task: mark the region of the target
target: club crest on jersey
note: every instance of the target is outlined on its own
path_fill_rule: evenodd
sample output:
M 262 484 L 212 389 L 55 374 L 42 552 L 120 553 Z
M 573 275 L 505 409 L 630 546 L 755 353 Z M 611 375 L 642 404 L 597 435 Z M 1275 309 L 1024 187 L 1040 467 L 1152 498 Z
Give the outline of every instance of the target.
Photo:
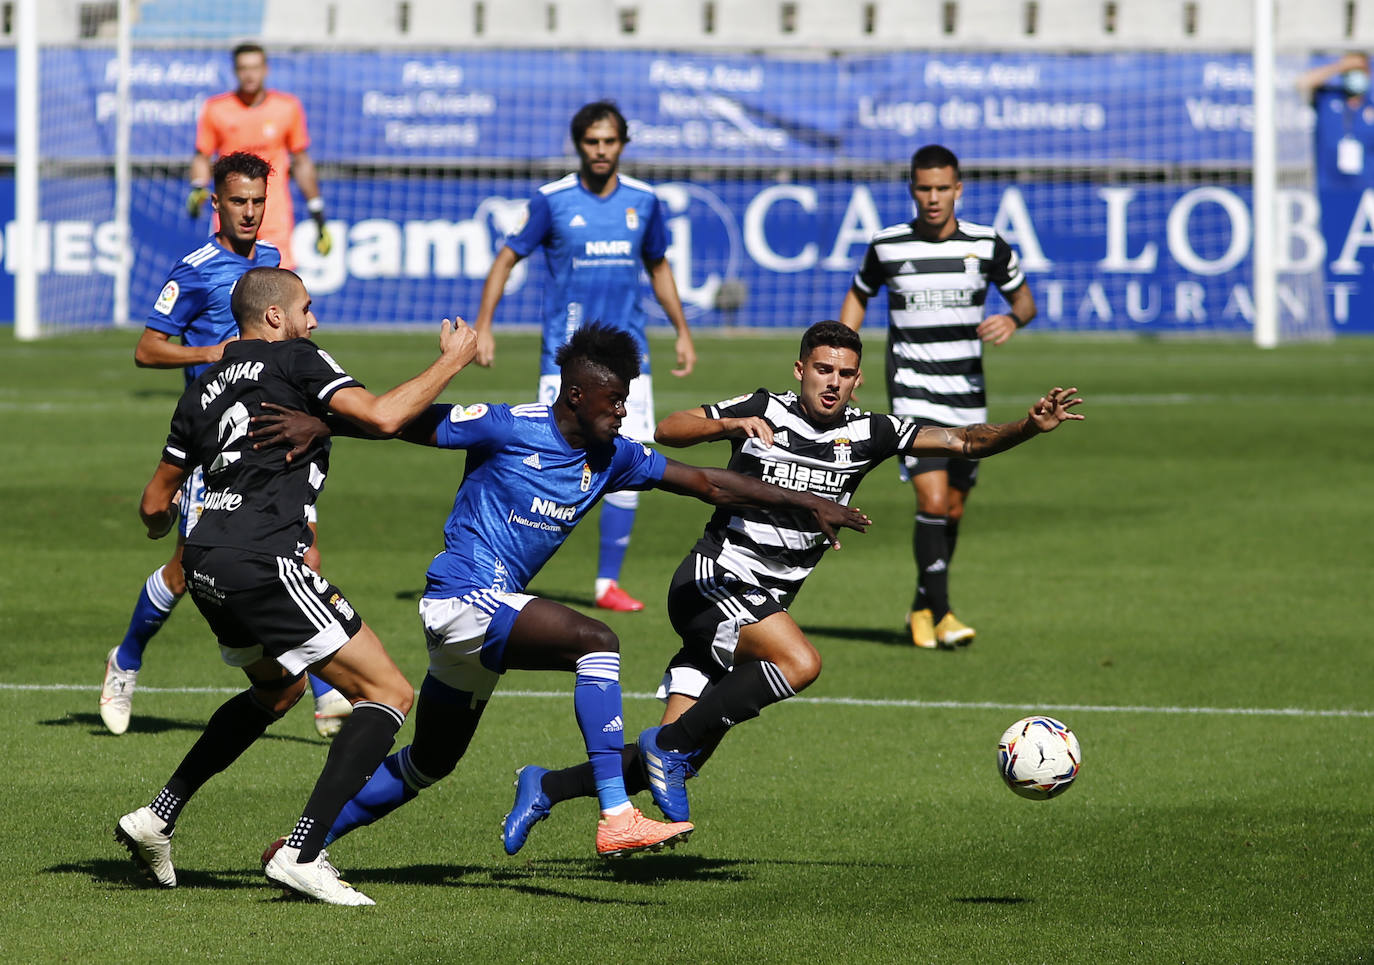
M 484 402 L 462 407 L 455 406 L 450 410 L 449 421 L 456 423 L 480 418 L 486 414 L 488 407 Z
M 833 442 L 834 461 L 837 466 L 849 466 L 852 461 L 852 445 L 851 440 L 844 438 L 838 438 Z
M 981 262 L 977 255 L 969 254 L 964 257 L 964 270 L 967 275 L 973 276 L 977 276 L 981 274 Z
M 625 210 L 625 221 L 627 229 L 632 231 L 637 229 L 639 225 L 639 219 L 637 211 L 634 207 L 630 207 Z
M 179 284 L 174 280 L 168 280 L 154 305 L 154 312 L 166 315 L 170 313 L 179 296 Z
M 581 492 L 587 492 L 590 488 L 592 480 L 592 471 L 589 463 L 584 462 L 580 486 Z

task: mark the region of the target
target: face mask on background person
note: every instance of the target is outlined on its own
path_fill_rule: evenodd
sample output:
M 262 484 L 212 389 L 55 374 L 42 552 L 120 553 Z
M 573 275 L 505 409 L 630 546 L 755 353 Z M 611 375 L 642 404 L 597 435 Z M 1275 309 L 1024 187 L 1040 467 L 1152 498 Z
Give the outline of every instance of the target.
M 1360 69 L 1353 69 L 1345 72 L 1342 76 L 1342 85 L 1347 96 L 1352 97 L 1363 95 L 1369 91 L 1370 85 L 1370 76 L 1368 72 Z

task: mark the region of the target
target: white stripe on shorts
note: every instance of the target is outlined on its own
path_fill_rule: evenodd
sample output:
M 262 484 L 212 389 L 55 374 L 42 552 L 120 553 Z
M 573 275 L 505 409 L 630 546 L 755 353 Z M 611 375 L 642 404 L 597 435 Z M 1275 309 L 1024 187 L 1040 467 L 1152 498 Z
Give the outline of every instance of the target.
M 319 630 L 323 630 L 337 622 L 327 608 L 314 594 L 312 588 L 306 585 L 302 570 L 304 565 L 279 556 L 277 560 L 280 579 L 289 596 L 295 601 L 302 614 Z

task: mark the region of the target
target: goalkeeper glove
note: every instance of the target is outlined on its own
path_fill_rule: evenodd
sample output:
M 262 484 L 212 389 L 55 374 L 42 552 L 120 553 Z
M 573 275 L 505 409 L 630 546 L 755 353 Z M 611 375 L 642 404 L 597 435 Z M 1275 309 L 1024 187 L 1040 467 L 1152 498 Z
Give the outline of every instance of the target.
M 324 207 L 324 199 L 318 196 L 307 201 L 307 208 L 317 227 L 317 236 L 315 242 L 315 249 L 320 256 L 328 256 L 332 249 L 332 237 L 328 229 Z
M 205 185 L 193 183 L 186 201 L 186 208 L 189 215 L 193 220 L 199 217 L 203 206 L 209 197 L 209 193 Z

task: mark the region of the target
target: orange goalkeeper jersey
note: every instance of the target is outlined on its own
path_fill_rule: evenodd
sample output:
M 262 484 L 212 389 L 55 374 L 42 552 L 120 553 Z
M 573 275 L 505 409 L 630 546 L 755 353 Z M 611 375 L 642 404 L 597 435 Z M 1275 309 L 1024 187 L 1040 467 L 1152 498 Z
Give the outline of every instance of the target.
M 250 152 L 266 159 L 273 168 L 268 180 L 267 203 L 259 236 L 280 248 L 283 268 L 295 268 L 290 242 L 294 219 L 288 177 L 292 154 L 309 148 L 309 139 L 303 107 L 296 96 L 268 89 L 263 99 L 254 106 L 245 106 L 235 93 L 229 92 L 212 97 L 205 103 L 198 123 L 195 147 L 197 152 L 211 158 L 239 151 Z

